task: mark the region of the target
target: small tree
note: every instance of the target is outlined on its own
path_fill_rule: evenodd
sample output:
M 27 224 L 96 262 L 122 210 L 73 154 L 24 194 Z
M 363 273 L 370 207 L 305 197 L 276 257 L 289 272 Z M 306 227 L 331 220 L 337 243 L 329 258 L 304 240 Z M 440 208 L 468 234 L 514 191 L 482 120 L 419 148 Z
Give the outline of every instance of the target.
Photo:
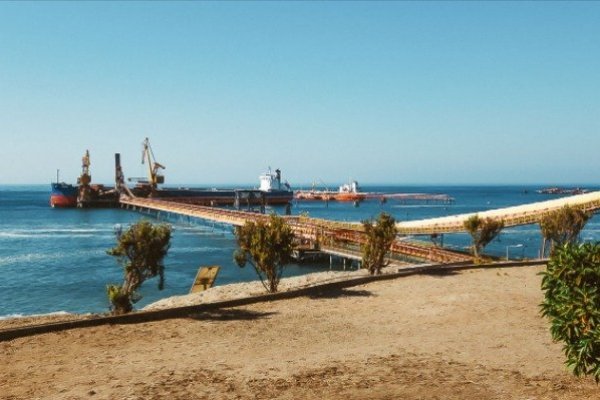
M 494 239 L 501 231 L 504 227 L 504 222 L 501 220 L 496 220 L 489 218 L 482 219 L 476 214 L 466 220 L 464 223 L 465 228 L 472 238 L 472 249 L 474 257 L 479 257 L 482 249 Z
M 286 265 L 291 259 L 294 236 L 291 229 L 284 219 L 272 213 L 268 222 L 261 221 L 255 222 L 249 221 L 240 227 L 236 227 L 235 233 L 239 247 L 234 254 L 234 259 L 238 266 L 243 267 L 248 263 L 252 265 L 266 290 L 272 293 L 276 292 L 283 272 Z
M 595 378 L 596 382 L 600 381 L 600 244 L 587 243 L 582 245 L 568 243 L 554 248 L 546 269 L 542 274 L 542 289 L 545 295 L 544 301 L 540 304 L 542 315 L 550 319 L 551 325 L 550 329 L 553 340 L 564 342 L 563 350 L 567 358 L 565 363 L 573 372 L 576 376 L 585 375 L 591 375 Z
M 394 218 L 386 213 L 382 212 L 378 217 L 375 224 L 369 220 L 363 221 L 363 225 L 367 239 L 365 243 L 361 245 L 362 255 L 362 267 L 368 270 L 370 274 L 380 274 L 383 267 L 390 263 L 385 261 L 385 257 L 391 246 L 397 234 Z
M 546 240 L 550 240 L 552 244 L 552 248 L 568 243 L 575 243 L 578 239 L 580 232 L 585 226 L 587 222 L 591 217 L 591 213 L 589 213 L 577 208 L 566 205 L 564 207 L 546 215 L 541 219 L 540 224 L 542 235 Z
M 111 308 L 114 314 L 121 314 L 129 312 L 133 309 L 133 303 L 137 302 L 141 297 L 137 291 L 145 280 L 157 276 L 159 276 L 158 289 L 162 290 L 164 286 L 164 266 L 162 262 L 170 247 L 171 227 L 163 224 L 154 225 L 148 221 L 139 221 L 118 237 L 118 243 L 115 247 L 107 251 L 108 254 L 117 257 L 124 270 L 124 281 L 122 285 L 111 284 L 107 286 L 107 293 L 111 304 Z

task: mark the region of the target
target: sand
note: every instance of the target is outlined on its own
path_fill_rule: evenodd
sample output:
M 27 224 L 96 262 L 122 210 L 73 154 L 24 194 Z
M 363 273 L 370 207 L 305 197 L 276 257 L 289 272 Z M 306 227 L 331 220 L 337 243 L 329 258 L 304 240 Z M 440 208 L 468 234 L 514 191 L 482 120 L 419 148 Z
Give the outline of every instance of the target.
M 560 345 L 551 341 L 547 322 L 539 316 L 541 266 L 521 268 L 477 270 L 441 275 L 417 275 L 326 293 L 320 296 L 270 302 L 198 315 L 189 318 L 131 325 L 105 326 L 46 334 L 0 343 L 0 398 L 7 399 L 320 399 L 599 399 L 600 389 L 591 378 L 574 378 L 565 369 Z

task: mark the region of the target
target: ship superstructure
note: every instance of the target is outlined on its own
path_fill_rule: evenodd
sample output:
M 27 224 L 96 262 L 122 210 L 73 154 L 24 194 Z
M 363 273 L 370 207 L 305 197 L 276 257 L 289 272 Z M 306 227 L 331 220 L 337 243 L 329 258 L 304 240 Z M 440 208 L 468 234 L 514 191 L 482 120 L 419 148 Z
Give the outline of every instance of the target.
M 135 186 L 130 188 L 126 185 L 120 159 L 120 154 L 115 154 L 115 187 L 106 187 L 102 185 L 91 183 L 90 164 L 90 155 L 88 150 L 82 158 L 82 171 L 78 181 L 78 186 L 61 183 L 52 184 L 53 193 L 51 197 L 51 206 L 56 207 L 116 207 L 119 203 L 119 194 L 134 197 L 160 198 L 185 203 L 212 206 L 233 205 L 238 207 L 256 205 L 263 207 L 267 205 L 284 205 L 290 203 L 293 199 L 293 192 L 288 183 L 281 181 L 281 172 L 278 168 L 274 173 L 270 169 L 259 177 L 260 185 L 258 189 L 228 189 L 173 187 L 163 187 L 166 178 L 161 173 L 165 166 L 156 161 L 149 139 L 147 137 L 142 144 L 142 163 L 148 166 L 148 177 L 138 178 L 131 178 L 127 180 L 136 182 Z

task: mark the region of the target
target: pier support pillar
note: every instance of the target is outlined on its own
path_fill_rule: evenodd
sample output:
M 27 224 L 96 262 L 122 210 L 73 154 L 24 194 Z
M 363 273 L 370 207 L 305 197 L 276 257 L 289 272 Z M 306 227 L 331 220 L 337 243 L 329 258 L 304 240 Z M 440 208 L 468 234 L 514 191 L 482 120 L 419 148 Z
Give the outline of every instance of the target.
M 240 209 L 240 193 L 239 191 L 235 191 L 234 204 L 234 208 L 239 211 Z

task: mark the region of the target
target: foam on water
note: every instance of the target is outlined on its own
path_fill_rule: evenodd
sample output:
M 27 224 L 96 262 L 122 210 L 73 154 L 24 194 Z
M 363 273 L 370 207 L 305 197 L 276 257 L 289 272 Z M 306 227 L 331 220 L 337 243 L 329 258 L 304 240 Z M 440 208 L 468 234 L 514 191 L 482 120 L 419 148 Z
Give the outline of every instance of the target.
M 65 311 L 56 311 L 58 312 L 53 312 L 41 314 L 35 314 L 25 315 L 17 313 L 4 315 L 0 315 L 0 320 L 12 319 L 17 318 L 39 317 L 43 317 L 60 316 L 70 315 L 72 314 Z M 83 315 L 87 315 L 85 314 L 80 314 Z

